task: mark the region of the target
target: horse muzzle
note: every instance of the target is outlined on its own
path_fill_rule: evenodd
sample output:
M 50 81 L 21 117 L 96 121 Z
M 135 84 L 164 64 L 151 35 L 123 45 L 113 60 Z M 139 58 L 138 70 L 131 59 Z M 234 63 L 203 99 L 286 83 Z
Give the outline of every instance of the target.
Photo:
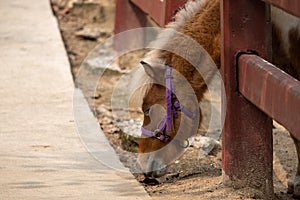
M 159 178 L 163 176 L 167 173 L 167 166 L 164 166 L 163 168 L 156 170 L 145 173 L 144 174 L 145 177 L 148 178 Z
M 167 165 L 166 165 L 158 158 L 154 158 L 151 156 L 149 157 L 144 155 L 140 155 L 138 159 L 139 160 L 139 164 L 145 177 L 148 178 L 157 178 L 161 177 L 167 173 Z

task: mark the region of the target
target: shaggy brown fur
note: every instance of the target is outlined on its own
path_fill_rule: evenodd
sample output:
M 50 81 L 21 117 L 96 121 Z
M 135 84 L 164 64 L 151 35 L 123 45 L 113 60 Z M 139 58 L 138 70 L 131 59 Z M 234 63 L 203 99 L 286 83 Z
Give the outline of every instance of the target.
M 210 55 L 218 67 L 220 67 L 220 9 L 219 0 L 215 0 L 213 1 L 206 1 L 202 8 L 199 12 L 189 18 L 185 23 L 182 28 L 177 31 L 187 36 L 192 38 L 200 44 Z M 203 79 L 195 67 L 183 58 L 170 52 L 164 52 L 163 55 L 166 61 L 166 64 L 173 67 L 179 72 L 184 75 L 191 84 L 199 100 L 202 100 L 203 94 L 207 89 Z M 187 45 L 178 40 L 177 42 L 176 38 L 168 45 L 174 45 L 181 48 L 183 48 Z M 199 56 L 198 54 L 193 56 Z

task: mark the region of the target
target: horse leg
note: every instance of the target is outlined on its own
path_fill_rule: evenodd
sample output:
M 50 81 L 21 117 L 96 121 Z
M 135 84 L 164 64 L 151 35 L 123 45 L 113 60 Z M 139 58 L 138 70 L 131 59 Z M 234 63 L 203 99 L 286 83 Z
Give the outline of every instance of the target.
M 295 138 L 292 136 L 291 136 L 295 144 L 296 149 L 297 153 L 298 161 L 296 175 L 289 180 L 288 183 L 288 188 L 287 192 L 289 193 L 293 193 L 293 197 L 298 199 L 299 198 L 300 200 L 300 141 L 299 141 Z

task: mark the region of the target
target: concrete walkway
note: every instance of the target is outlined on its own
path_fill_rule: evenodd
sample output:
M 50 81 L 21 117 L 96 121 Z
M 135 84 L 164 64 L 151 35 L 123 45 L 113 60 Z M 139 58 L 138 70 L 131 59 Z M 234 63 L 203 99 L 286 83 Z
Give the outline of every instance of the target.
M 120 163 L 116 155 L 104 137 L 81 95 L 80 91 L 75 90 L 75 109 L 73 109 L 73 100 L 74 88 L 67 56 L 59 32 L 56 20 L 52 13 L 50 5 L 48 0 L 0 0 L 0 150 L 0 199 L 4 200 L 67 199 L 89 200 L 98 199 L 141 199 L 148 198 L 147 194 L 137 181 L 133 177 Z M 80 119 L 75 119 L 76 112 Z M 118 168 L 118 171 L 110 167 Z

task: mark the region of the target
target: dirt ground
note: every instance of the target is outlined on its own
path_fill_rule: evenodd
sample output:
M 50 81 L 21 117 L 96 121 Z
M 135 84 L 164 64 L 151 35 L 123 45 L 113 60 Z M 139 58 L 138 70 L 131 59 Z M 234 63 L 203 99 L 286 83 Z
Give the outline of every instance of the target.
M 199 158 L 199 147 L 195 146 L 189 146 L 183 156 L 170 166 L 167 176 L 160 179 L 158 183 L 154 184 L 147 184 L 143 183 L 144 177 L 139 174 L 134 174 L 144 187 L 153 199 L 225 199 L 262 199 L 264 195 L 251 188 L 237 189 L 227 188 L 222 181 L 221 158 L 221 145 L 216 145 L 213 151 L 206 156 Z M 72 72 L 75 80 L 81 64 L 88 54 L 96 45 L 100 44 L 113 34 L 114 12 L 114 0 L 51 0 L 54 12 L 57 17 L 69 58 L 72 68 Z M 99 82 L 96 91 L 89 88 L 82 88 L 92 108 L 94 107 L 94 112 L 105 134 L 111 143 L 115 148 L 125 166 L 132 167 L 130 162 L 135 158 L 126 157 L 126 150 L 136 151 L 137 141 L 131 138 L 123 138 L 127 136 L 114 124 L 111 113 L 110 103 L 111 93 L 117 81 L 125 71 L 123 70 L 135 65 L 144 52 L 134 52 L 124 58 L 122 58 L 117 62 L 122 72 L 110 72 L 105 74 Z M 291 195 L 286 193 L 287 181 L 295 172 L 296 166 L 296 157 L 295 148 L 291 139 L 286 131 L 279 125 L 274 131 L 274 183 L 276 199 L 292 199 Z M 87 80 L 92 79 L 95 74 L 93 70 L 85 74 Z M 138 121 L 129 121 L 129 126 L 135 126 L 139 128 Z M 132 110 L 131 113 L 138 117 L 141 113 L 137 110 Z M 129 142 L 124 144 L 124 140 Z

